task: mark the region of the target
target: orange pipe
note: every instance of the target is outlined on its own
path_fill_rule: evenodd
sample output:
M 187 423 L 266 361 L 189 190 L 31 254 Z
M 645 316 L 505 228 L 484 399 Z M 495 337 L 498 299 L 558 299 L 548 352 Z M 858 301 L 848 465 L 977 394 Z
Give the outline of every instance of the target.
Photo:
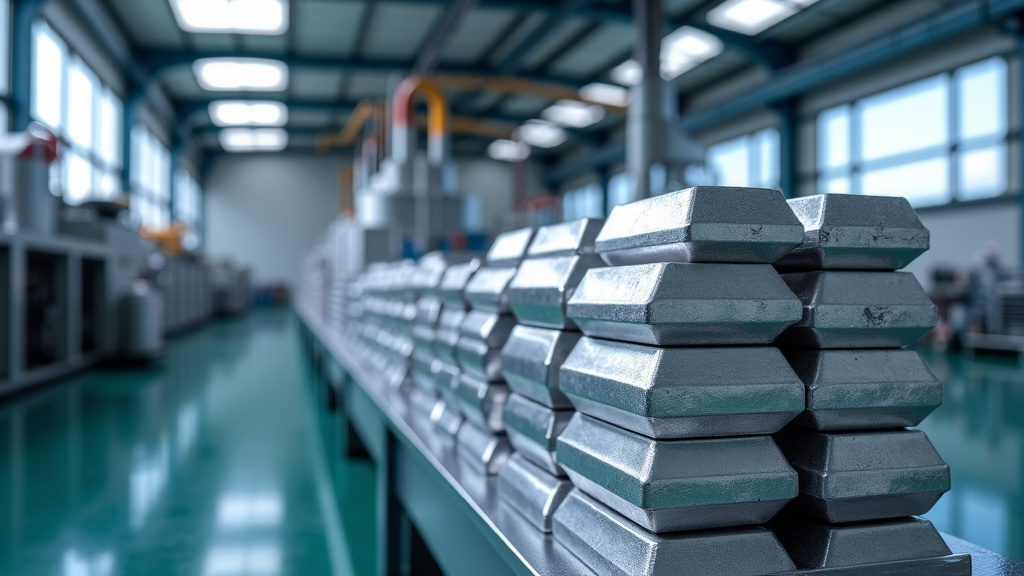
M 413 99 L 418 93 L 426 97 L 428 105 L 428 135 L 432 138 L 441 138 L 447 133 L 449 120 L 445 97 L 437 85 L 421 77 L 411 76 L 403 80 L 396 89 L 393 99 L 394 122 L 399 127 L 408 128 L 413 114 Z

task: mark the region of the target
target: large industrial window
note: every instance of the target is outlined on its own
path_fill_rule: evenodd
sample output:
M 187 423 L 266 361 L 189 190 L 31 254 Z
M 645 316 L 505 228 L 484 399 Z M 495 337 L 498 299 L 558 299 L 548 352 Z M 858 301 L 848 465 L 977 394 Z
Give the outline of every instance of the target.
M 184 225 L 188 230 L 184 242 L 187 249 L 194 249 L 201 245 L 202 213 L 202 191 L 195 179 L 185 169 L 178 169 L 175 174 L 174 199 L 174 220 Z
M 635 188 L 633 178 L 629 172 L 621 172 L 611 177 L 608 184 L 607 203 L 607 211 L 610 215 L 611 210 L 616 206 L 629 203 L 634 200 Z
M 1004 59 L 996 57 L 963 67 L 950 74 L 939 75 L 821 112 L 817 118 L 819 186 L 820 192 L 906 196 L 914 206 L 929 206 L 1001 195 L 1007 192 L 1007 66 Z
M 51 173 L 51 189 L 57 194 L 62 194 L 68 203 L 77 204 L 90 199 L 113 199 L 120 190 L 122 155 L 121 130 L 122 116 L 120 100 L 77 55 L 70 53 L 67 44 L 43 21 L 34 26 L 34 44 L 31 112 L 34 119 L 45 125 L 57 135 L 65 146 L 61 160 L 55 165 Z
M 773 127 L 707 147 L 705 162 L 710 173 L 709 184 L 727 186 L 779 188 L 779 132 Z
M 131 203 L 133 216 L 140 225 L 150 229 L 159 229 L 169 227 L 171 220 L 170 207 L 171 167 L 170 154 L 165 146 L 145 126 L 138 124 L 133 127 L 131 132 L 132 160 L 131 174 L 132 180 L 132 196 Z
M 563 219 L 567 221 L 582 218 L 604 218 L 604 193 L 599 183 L 592 183 L 563 193 Z

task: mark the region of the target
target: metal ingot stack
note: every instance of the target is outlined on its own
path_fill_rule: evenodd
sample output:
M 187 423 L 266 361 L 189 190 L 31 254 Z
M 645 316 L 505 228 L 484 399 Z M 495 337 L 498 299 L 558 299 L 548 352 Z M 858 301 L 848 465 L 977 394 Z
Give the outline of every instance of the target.
M 953 556 L 930 522 L 913 516 L 926 513 L 950 486 L 949 470 L 922 431 L 907 429 L 918 424 L 941 403 L 941 384 L 909 346 L 936 324 L 937 310 L 912 274 L 897 271 L 928 249 L 929 233 L 904 198 L 831 195 L 793 199 L 788 202 L 805 227 L 804 244 L 776 264 L 786 282 L 803 302 L 803 319 L 783 333 L 777 341 L 806 387 L 807 410 L 776 436 L 777 443 L 800 476 L 801 493 L 770 525 L 800 569 L 854 567 L 857 574 L 938 574 L 970 574 L 970 556 Z
M 462 372 L 454 394 L 465 419 L 457 434 L 457 450 L 459 457 L 473 469 L 486 474 L 496 474 L 505 463 L 511 451 L 511 447 L 505 434 L 502 414 L 509 390 L 501 375 L 501 351 L 516 323 L 515 317 L 511 315 L 508 300 L 508 288 L 525 254 L 534 234 L 534 228 L 526 228 L 499 234 L 485 257 L 485 264 L 472 277 L 467 284 L 464 293 L 470 307 L 461 325 L 456 355 Z
M 678 573 L 684 565 L 687 574 L 744 576 L 790 572 L 796 568 L 774 535 L 762 526 L 799 493 L 798 477 L 770 436 L 804 410 L 804 387 L 779 350 L 769 344 L 801 315 L 801 304 L 770 264 L 800 244 L 804 230 L 778 190 L 699 187 L 616 207 L 596 240 L 596 251 L 613 267 L 590 269 L 568 304 L 568 315 L 585 334 L 562 365 L 559 385 L 578 410 L 557 441 L 557 460 L 575 487 L 553 516 L 554 537 L 598 573 L 652 575 Z
M 561 364 L 581 337 L 576 326 L 566 315 L 566 304 L 585 274 L 591 268 L 604 267 L 604 263 L 594 250 L 594 242 L 604 220 L 582 219 L 539 228 L 508 290 L 509 307 L 518 321 L 502 351 L 501 369 L 511 393 L 505 405 L 503 419 L 507 435 L 515 451 L 498 476 L 499 496 L 540 530 L 550 533 L 552 515 L 572 487 L 555 458 L 556 441 L 574 413 L 571 402 L 560 390 L 558 380 Z
M 468 310 L 468 304 L 464 292 L 469 281 L 482 264 L 478 257 L 467 262 L 450 266 L 445 272 L 439 286 L 439 294 L 442 304 L 435 331 L 433 351 L 440 364 L 436 377 L 436 384 L 440 398 L 430 416 L 436 428 L 449 436 L 455 436 L 464 421 L 455 394 L 461 375 L 457 357 L 457 348 L 462 323 Z
M 367 268 L 364 279 L 364 297 L 360 337 L 373 351 L 366 360 L 368 366 L 375 372 L 381 374 L 384 387 L 397 398 L 402 399 L 412 390 L 411 363 L 414 345 L 411 335 L 416 312 L 415 291 L 410 281 L 415 266 L 410 260 L 383 264 L 375 264 Z

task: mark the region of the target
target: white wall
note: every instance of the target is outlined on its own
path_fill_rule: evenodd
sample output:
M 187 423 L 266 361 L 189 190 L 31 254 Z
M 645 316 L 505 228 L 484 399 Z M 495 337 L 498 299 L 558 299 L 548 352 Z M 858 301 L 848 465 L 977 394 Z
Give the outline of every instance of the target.
M 252 266 L 254 282 L 284 282 L 290 284 L 298 278 L 301 257 L 338 214 L 338 169 L 343 161 L 341 157 L 283 153 L 279 154 L 229 154 L 220 156 L 211 167 L 205 188 L 205 227 L 206 253 L 213 258 L 229 256 L 238 261 Z
M 501 230 L 506 227 L 505 223 L 513 208 L 513 198 L 515 178 L 515 166 L 510 163 L 481 158 L 475 159 L 462 158 L 457 161 L 457 169 L 458 187 L 461 192 L 473 195 L 480 199 L 481 213 L 481 221 L 484 231 L 492 232 Z M 524 187 L 526 198 L 547 193 L 541 178 L 541 171 L 535 163 L 529 162 L 525 163 Z

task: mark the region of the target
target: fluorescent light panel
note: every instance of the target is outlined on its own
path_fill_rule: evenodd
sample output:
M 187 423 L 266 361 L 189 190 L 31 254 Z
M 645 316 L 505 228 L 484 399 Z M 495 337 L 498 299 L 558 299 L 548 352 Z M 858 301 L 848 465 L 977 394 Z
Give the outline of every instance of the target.
M 755 35 L 794 15 L 807 6 L 814 4 L 818 0 L 727 0 L 707 13 L 707 21 L 715 26 L 731 30 L 748 35 Z
M 214 58 L 197 60 L 193 67 L 196 78 L 202 88 L 213 91 L 236 91 L 240 90 L 257 91 L 281 91 L 287 88 L 289 77 L 289 71 L 286 64 L 276 60 L 249 58 Z
M 724 46 L 720 39 L 711 34 L 689 26 L 682 26 L 666 36 L 662 41 L 660 55 L 660 76 L 666 80 L 672 80 L 701 63 L 723 52 Z M 639 63 L 631 59 L 615 67 L 610 73 L 611 79 L 617 83 L 629 86 L 637 85 L 642 81 L 643 73 Z
M 611 84 L 594 82 L 583 87 L 579 91 L 580 97 L 588 101 L 601 104 L 624 107 L 628 105 L 630 101 L 630 94 L 628 89 Z
M 533 146 L 544 148 L 549 148 L 557 146 L 561 144 L 567 140 L 568 136 L 567 132 L 561 127 L 551 122 L 540 120 L 529 120 L 518 128 L 517 132 L 519 139 Z
M 282 35 L 288 28 L 288 0 L 170 0 L 171 7 L 180 28 L 188 32 L 207 33 L 221 33 L 226 32 L 271 35 Z
M 287 108 L 282 102 L 269 101 L 221 100 L 212 102 L 209 107 L 209 111 L 212 121 L 218 126 L 282 126 L 287 123 L 288 112 Z
M 225 151 L 232 152 L 265 151 L 278 151 L 284 149 L 288 143 L 288 135 L 285 130 L 277 128 L 231 128 L 220 131 L 219 140 Z
M 500 139 L 494 141 L 488 145 L 487 151 L 489 156 L 494 160 L 512 162 L 522 161 L 529 157 L 530 153 L 530 146 L 522 142 L 506 139 Z
M 561 100 L 541 112 L 541 118 L 566 126 L 578 128 L 585 128 L 598 122 L 605 117 L 605 110 L 600 106 L 572 100 Z

